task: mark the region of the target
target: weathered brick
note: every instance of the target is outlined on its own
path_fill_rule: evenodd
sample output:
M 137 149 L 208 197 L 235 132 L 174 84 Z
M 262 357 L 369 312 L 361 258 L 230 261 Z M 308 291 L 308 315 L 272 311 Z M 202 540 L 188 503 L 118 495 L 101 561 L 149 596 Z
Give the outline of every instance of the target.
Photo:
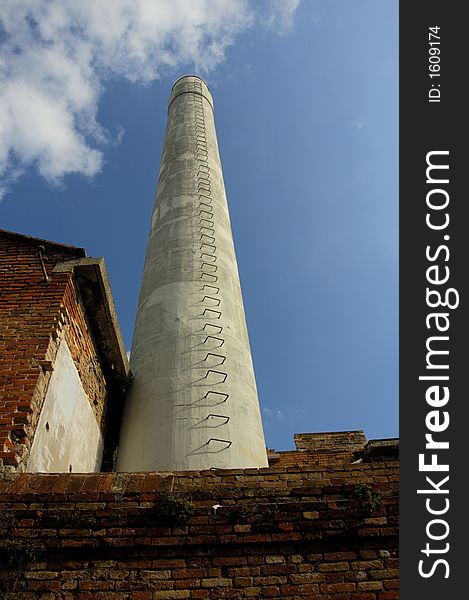
M 232 580 L 228 578 L 217 577 L 215 578 L 202 578 L 201 582 L 201 586 L 209 588 L 222 587 L 232 587 Z
M 44 571 L 36 571 L 38 572 L 33 571 L 25 574 L 26 579 L 37 579 L 37 580 L 41 579 L 45 580 L 50 579 L 54 579 L 58 577 L 58 572 Z
M 262 592 L 262 588 L 258 587 L 249 587 L 251 588 L 246 588 L 243 592 L 246 597 L 257 597 L 261 596 Z
M 369 574 L 370 578 L 375 579 L 397 579 L 399 576 L 399 570 L 397 569 L 383 569 L 381 570 L 372 570 Z
M 399 600 L 399 591 L 397 590 L 392 590 L 394 591 L 380 592 L 379 595 L 379 600 Z
M 227 557 L 214 557 L 213 562 L 214 565 L 226 565 L 230 566 L 239 565 L 244 565 L 247 561 L 247 557 L 235 556 L 229 556 Z
M 336 563 L 327 563 L 319 564 L 318 567 L 318 571 L 326 572 L 331 571 L 345 571 L 349 570 L 350 567 L 348 562 L 338 562 Z
M 375 550 L 360 549 L 359 552 L 360 557 L 366 560 L 369 560 L 374 559 L 378 556 Z
M 346 572 L 341 571 L 343 572 L 327 572 L 325 575 L 326 579 L 326 583 L 336 583 L 345 581 L 345 578 Z M 353 581 L 351 578 L 349 581 Z
M 153 591 L 153 600 L 159 600 L 157 599 L 168 600 L 179 600 L 191 597 L 191 592 L 187 590 L 166 590 L 162 591 Z
M 263 587 L 262 593 L 263 597 L 279 597 L 281 594 L 280 589 L 277 587 Z
M 280 575 L 294 573 L 298 569 L 294 565 L 290 564 L 273 564 L 269 565 L 262 566 L 262 573 L 268 575 Z
M 382 590 L 383 586 L 382 582 L 378 581 L 368 581 L 364 582 L 359 582 L 357 585 L 357 589 L 361 591 L 365 591 Z
M 207 573 L 207 569 L 198 568 L 194 568 L 190 569 L 186 568 L 184 569 L 174 569 L 170 572 L 171 571 L 164 571 L 164 573 L 168 573 L 167 578 L 171 577 L 175 579 L 181 578 L 182 579 L 195 578 L 199 578 L 206 577 Z M 155 577 L 162 578 L 157 576 Z
M 351 563 L 351 568 L 354 570 L 364 570 L 379 569 L 383 568 L 383 561 L 381 560 L 374 560 L 370 561 L 355 561 Z
M 234 587 L 247 587 L 252 586 L 253 582 L 253 578 L 251 577 L 238 577 L 233 580 Z
M 266 563 L 269 564 L 284 563 L 286 558 L 280 555 L 267 555 L 265 558 Z
M 173 584 L 174 589 L 188 589 L 190 590 L 196 588 L 200 588 L 201 584 L 201 583 L 200 579 L 179 579 L 174 581 L 174 586 Z
M 291 574 L 289 577 L 289 582 L 296 584 L 314 583 L 321 582 L 325 581 L 325 575 L 322 573 L 306 573 L 302 574 Z
M 320 588 L 321 592 L 328 594 L 334 593 L 343 592 L 349 593 L 355 591 L 356 587 L 354 583 L 334 583 L 332 584 L 320 584 Z
M 98 581 L 89 580 L 80 582 L 80 589 L 85 590 L 110 590 L 114 589 L 114 583 L 109 581 Z
M 331 561 L 335 562 L 342 561 L 352 561 L 357 559 L 357 552 L 325 552 L 324 555 L 324 561 Z
M 300 586 L 300 593 L 301 597 L 311 596 L 315 597 L 319 596 L 319 585 L 315 584 L 305 584 Z

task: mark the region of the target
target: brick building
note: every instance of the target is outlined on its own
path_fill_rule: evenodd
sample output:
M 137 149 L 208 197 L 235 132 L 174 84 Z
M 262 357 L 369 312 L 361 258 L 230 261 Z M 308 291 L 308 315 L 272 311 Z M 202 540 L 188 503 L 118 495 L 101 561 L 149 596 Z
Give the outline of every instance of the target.
M 53 471 L 86 472 L 99 471 L 104 455 L 104 466 L 112 465 L 112 455 L 117 442 L 113 425 L 119 417 L 124 391 L 130 379 L 130 373 L 103 259 L 87 258 L 83 249 L 0 230 L 0 468 L 4 471 Z

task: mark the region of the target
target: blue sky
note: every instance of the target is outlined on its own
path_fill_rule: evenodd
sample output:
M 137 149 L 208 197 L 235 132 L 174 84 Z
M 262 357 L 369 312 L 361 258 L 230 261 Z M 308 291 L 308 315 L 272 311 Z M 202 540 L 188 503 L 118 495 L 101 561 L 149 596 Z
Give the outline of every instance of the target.
M 214 97 L 216 123 L 267 444 L 278 449 L 292 449 L 293 433 L 364 429 L 368 439 L 398 436 L 398 14 L 397 1 L 355 0 L 262 0 L 202 0 L 82 2 L 6 0 L 2 5 L 0 36 L 0 222 L 2 228 L 86 248 L 89 256 L 105 256 L 125 344 L 129 350 L 166 120 L 167 101 L 173 81 L 184 73 L 198 73 L 207 81 Z

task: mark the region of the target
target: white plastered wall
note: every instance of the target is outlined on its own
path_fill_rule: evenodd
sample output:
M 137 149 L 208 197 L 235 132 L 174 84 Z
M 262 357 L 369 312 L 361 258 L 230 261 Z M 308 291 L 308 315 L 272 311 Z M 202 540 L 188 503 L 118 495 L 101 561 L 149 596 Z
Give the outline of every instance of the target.
M 87 396 L 84 390 L 77 370 L 66 341 L 62 340 L 60 344 L 33 442 L 27 468 L 29 472 L 95 472 L 100 470 L 103 451 L 103 439 Z

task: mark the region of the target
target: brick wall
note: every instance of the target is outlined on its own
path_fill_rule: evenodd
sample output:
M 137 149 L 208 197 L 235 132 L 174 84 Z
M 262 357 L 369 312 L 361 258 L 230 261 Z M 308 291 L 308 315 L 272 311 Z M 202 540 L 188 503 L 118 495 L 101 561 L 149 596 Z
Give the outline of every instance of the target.
M 17 579 L 15 598 L 142 600 L 189 598 L 230 599 L 281 597 L 286 600 L 312 597 L 331 600 L 396 600 L 398 596 L 397 550 L 398 461 L 389 457 L 375 462 L 350 463 L 257 469 L 192 472 L 76 475 L 4 475 L 0 483 L 0 514 L 3 518 L 2 560 L 5 567 L 0 579 L 5 590 L 11 589 L 13 574 Z M 186 521 L 174 522 L 160 511 L 167 502 L 186 500 L 195 511 Z M 381 497 L 374 505 L 368 505 L 362 490 L 380 493 Z M 19 539 L 26 557 L 20 567 L 16 543 Z
M 296 450 L 278 452 L 268 448 L 269 465 L 280 467 L 310 466 L 315 465 L 319 467 L 336 468 L 341 469 L 343 464 L 352 463 L 356 461 L 369 460 L 377 461 L 392 456 L 397 458 L 399 445 L 398 439 L 380 440 L 371 441 L 367 443 L 363 430 L 354 431 L 328 432 L 295 434 L 294 439 Z
M 0 471 L 24 471 L 59 344 L 62 338 L 66 339 L 98 422 L 102 425 L 106 400 L 106 385 L 78 289 L 72 273 L 53 273 L 54 266 L 60 262 L 85 256 L 84 250 L 7 232 L 0 232 Z M 43 265 L 48 277 L 48 282 L 44 274 L 38 249 L 41 245 L 44 249 L 41 253 L 45 257 Z

